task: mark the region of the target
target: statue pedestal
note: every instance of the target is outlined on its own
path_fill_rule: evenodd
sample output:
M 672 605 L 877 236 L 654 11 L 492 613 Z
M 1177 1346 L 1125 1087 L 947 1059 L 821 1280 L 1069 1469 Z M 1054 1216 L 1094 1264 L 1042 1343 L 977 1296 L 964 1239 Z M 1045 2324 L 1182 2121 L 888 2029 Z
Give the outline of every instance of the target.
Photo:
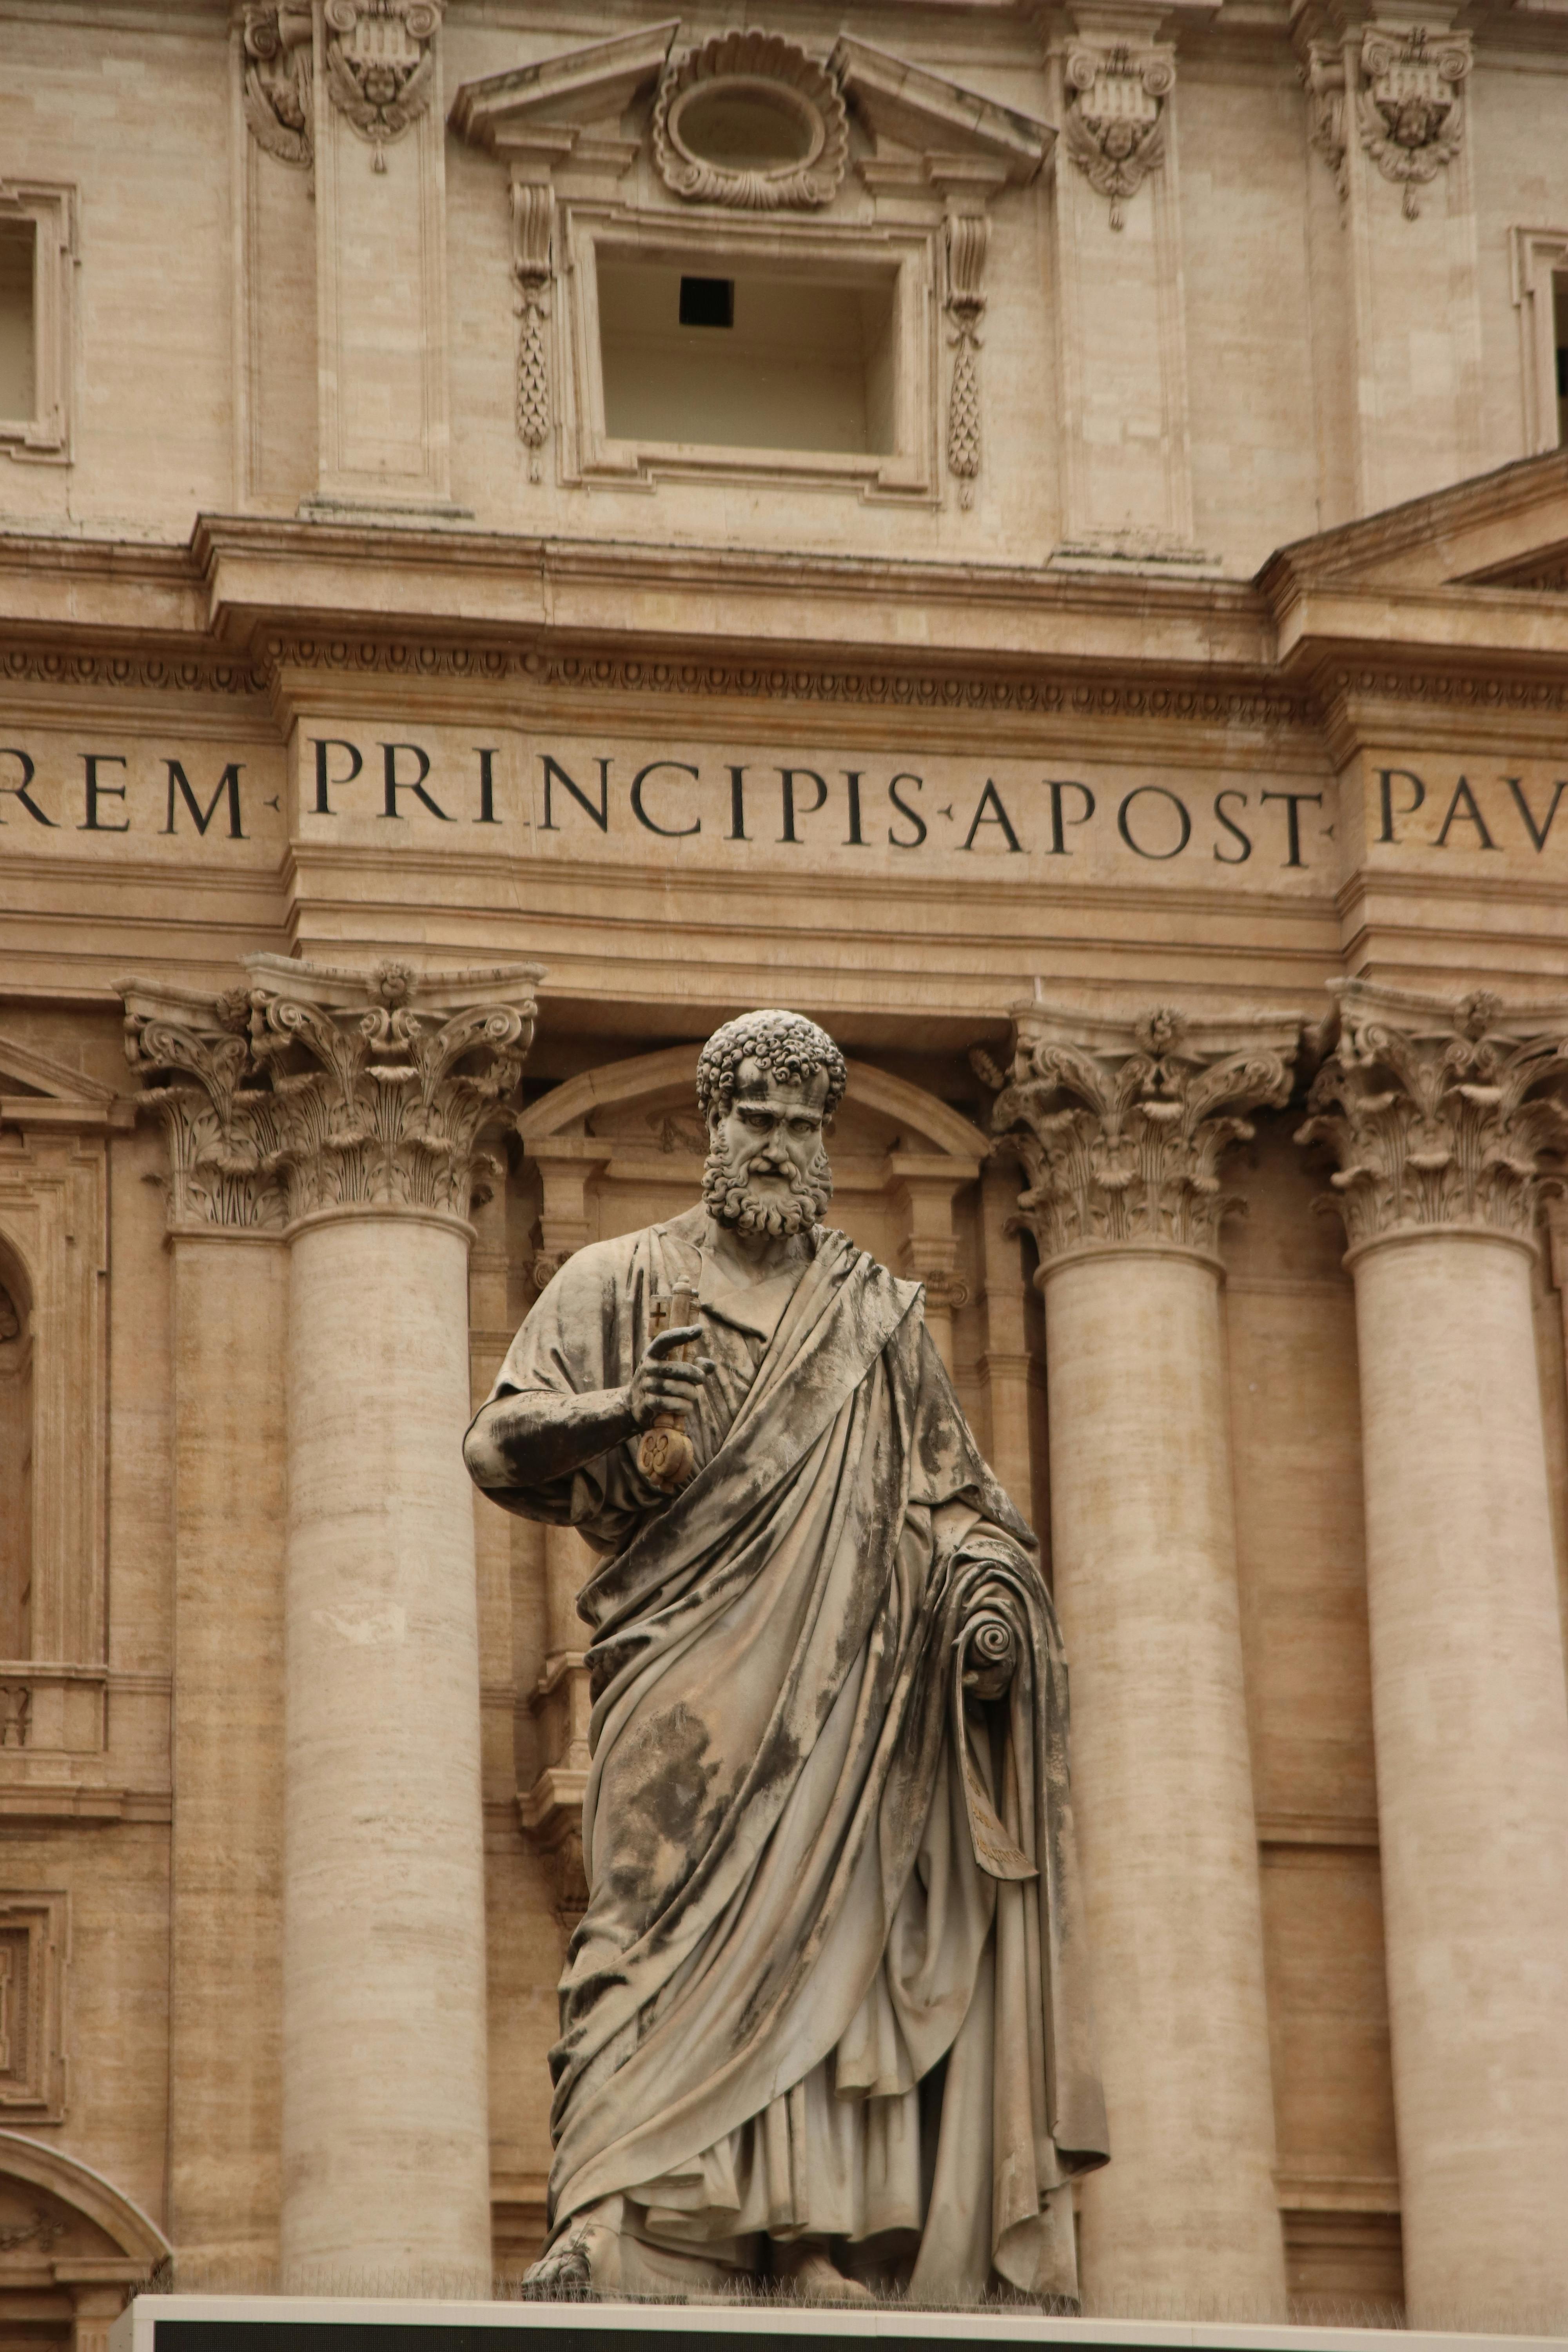
M 109 2352 L 705 2352 L 706 2339 L 765 2338 L 772 2352 L 818 2352 L 830 2342 L 864 2342 L 882 2352 L 919 2352 L 963 2343 L 1089 2352 L 1563 2352 L 1562 2337 L 1396 2331 L 1391 2328 L 1054 2317 L 1015 2308 L 942 2312 L 886 2305 L 868 2309 L 750 2302 L 683 2305 L 626 2303 L 563 2304 L 330 2295 L 142 2294 L 121 2314 L 110 2336 Z

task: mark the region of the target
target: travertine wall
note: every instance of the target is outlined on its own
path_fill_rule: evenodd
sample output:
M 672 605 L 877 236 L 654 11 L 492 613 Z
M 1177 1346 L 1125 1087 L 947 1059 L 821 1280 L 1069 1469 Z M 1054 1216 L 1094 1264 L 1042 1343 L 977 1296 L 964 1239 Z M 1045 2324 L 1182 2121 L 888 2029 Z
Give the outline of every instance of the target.
M 1346 1233 L 1317 1212 L 1362 1182 L 1326 1094 L 1337 1043 L 1383 1024 L 1456 1070 L 1567 1028 L 1568 825 L 1561 778 L 1568 459 L 1548 454 L 1551 271 L 1568 267 L 1568 43 L 1551 15 L 1485 7 L 1458 34 L 1080 4 L 1034 19 L 1001 9 L 837 11 L 783 0 L 767 19 L 813 60 L 837 59 L 850 152 L 824 205 L 748 222 L 659 176 L 648 129 L 665 36 L 626 6 L 397 11 L 421 101 L 406 135 L 368 135 L 332 98 L 316 5 L 0 8 L 0 212 L 69 227 L 41 329 L 57 336 L 69 391 L 58 445 L 26 446 L 0 418 L 0 1263 L 26 1274 L 36 1402 L 25 1654 L 0 1660 L 0 1936 L 34 1937 L 37 2075 L 0 2074 L 0 2112 L 49 2163 L 47 2195 L 142 2276 L 171 2243 L 187 2278 L 257 2280 L 280 2260 L 482 2268 L 484 2137 L 497 2259 L 514 2269 L 539 2244 L 563 1936 L 578 1903 L 586 1707 L 573 1537 L 510 1521 L 445 1485 L 434 1447 L 571 1249 L 694 1197 L 700 1163 L 689 1073 L 718 1019 L 780 1001 L 823 1019 L 857 1067 L 836 1142 L 837 1215 L 926 1286 L 966 1412 L 1033 1517 L 1083 1658 L 1085 1802 L 1123 2159 L 1085 2201 L 1089 2292 L 1105 2303 L 1326 2309 L 1361 2298 L 1485 2315 L 1501 2292 L 1488 2249 L 1536 2226 L 1562 2159 L 1549 1904 L 1510 1945 L 1468 1942 L 1459 1888 L 1512 1784 L 1534 1790 L 1518 1870 L 1551 1885 L 1561 1693 L 1551 1613 L 1568 1622 L 1567 1234 L 1556 1139 L 1507 1109 L 1502 1191 L 1458 1198 L 1402 1194 L 1383 1144 L 1392 1224 L 1518 1261 L 1485 1395 L 1458 1308 L 1416 1459 L 1367 1378 L 1396 1248 L 1346 1262 Z M 923 419 L 899 479 L 593 446 L 586 245 L 609 220 L 622 235 L 719 257 L 898 251 L 911 274 L 910 413 Z M 332 1282 L 365 1295 L 349 1393 L 404 1397 L 394 1429 L 316 1461 L 317 1500 L 348 1528 L 308 1559 L 304 1483 L 325 1298 L 298 1186 L 338 1181 L 321 1138 L 268 1126 L 275 1070 L 317 1099 L 271 1016 L 300 999 L 353 1036 L 433 989 L 446 1014 L 504 998 L 507 1082 L 479 1134 L 456 1131 L 438 1267 L 367 1178 Z M 1244 1214 L 1096 1257 L 1115 1217 L 1065 1239 L 1058 1181 L 991 1148 L 1008 1058 L 1050 1033 L 1104 1076 L 1131 1066 L 1154 1008 L 1184 1039 L 1266 1034 L 1286 1076 L 1237 1097 L 1253 1131 L 1214 1146 Z M 1442 1683 L 1390 1495 L 1417 1497 L 1468 1414 L 1508 1407 L 1533 1486 L 1520 1591 L 1447 1560 L 1472 1635 L 1505 1683 L 1523 1646 L 1537 1675 L 1534 1728 L 1504 1740 L 1446 1844 L 1422 1811 L 1421 1675 Z M 1188 1849 L 1143 1869 L 1141 1754 L 1207 1760 Z M 395 1494 L 445 1522 L 438 1606 L 418 1646 L 383 1521 Z M 1408 185 L 1376 153 L 1377 89 L 1404 75 L 1437 110 Z M 1160 136 L 1118 196 L 1082 141 L 1107 88 Z M 356 2054 L 403 2135 L 336 2133 L 319 2053 Z M 100 2322 L 31 2241 L 0 2252 L 5 2297 L 51 2296 L 48 2327 Z M 1110 1365 L 1145 1483 L 1119 1477 L 1107 1413 L 1074 1435 L 1081 1363 Z M 1450 2115 L 1442 2086 L 1528 2066 L 1541 2111 Z M 1421 1114 L 1454 1167 L 1478 1169 L 1458 1081 Z M 418 2194 L 421 2073 L 458 2156 Z M 1515 2263 L 1512 2317 L 1549 2317 L 1561 2282 Z M 1129 1939 L 1181 1951 L 1182 1983 L 1140 1987 Z M 1458 2218 L 1448 2127 L 1489 2194 Z M 394 1758 L 419 1801 L 372 1820 Z M 1468 1969 L 1470 2000 L 1420 1997 L 1432 1970 Z

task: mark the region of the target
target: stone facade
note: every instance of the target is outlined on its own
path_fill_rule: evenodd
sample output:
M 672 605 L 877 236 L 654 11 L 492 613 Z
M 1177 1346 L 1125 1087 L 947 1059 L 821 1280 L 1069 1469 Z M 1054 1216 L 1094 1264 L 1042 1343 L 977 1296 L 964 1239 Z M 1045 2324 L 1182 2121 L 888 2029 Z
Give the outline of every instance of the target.
M 476 0 L 0 7 L 0 2315 L 91 2352 L 129 2284 L 170 2258 L 191 2284 L 355 2275 L 425 2285 L 516 2270 L 541 2241 L 554 1989 L 581 1887 L 583 1546 L 469 1500 L 458 1441 L 526 1307 L 565 1255 L 696 1197 L 696 1045 L 753 1003 L 810 1012 L 850 1056 L 835 1213 L 889 1265 L 916 1277 L 971 1422 L 1041 1530 L 1073 1661 L 1080 1817 L 1115 2157 L 1079 2213 L 1086 2293 L 1107 2309 L 1348 2309 L 1562 2320 L 1568 2001 L 1568 1378 L 1564 1367 L 1568 817 L 1562 816 L 1568 520 L 1555 317 L 1568 260 L 1568 37 L 1550 8 L 1122 6 L 778 7 L 758 26 Z M 732 325 L 679 326 L 679 280 L 724 309 Z

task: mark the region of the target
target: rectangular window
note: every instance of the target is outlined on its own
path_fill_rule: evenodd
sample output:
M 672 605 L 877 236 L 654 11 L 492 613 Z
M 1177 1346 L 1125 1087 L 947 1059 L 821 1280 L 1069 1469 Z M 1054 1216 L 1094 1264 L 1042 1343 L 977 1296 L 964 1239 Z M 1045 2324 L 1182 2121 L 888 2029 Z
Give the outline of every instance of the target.
M 26 425 L 34 421 L 37 413 L 36 320 L 37 298 L 37 232 L 33 219 L 0 219 L 0 421 Z
M 895 350 L 896 268 L 818 267 L 806 275 L 752 262 L 720 278 L 703 262 L 604 251 L 597 261 L 598 302 L 605 433 L 612 440 L 700 447 L 883 456 L 896 447 Z

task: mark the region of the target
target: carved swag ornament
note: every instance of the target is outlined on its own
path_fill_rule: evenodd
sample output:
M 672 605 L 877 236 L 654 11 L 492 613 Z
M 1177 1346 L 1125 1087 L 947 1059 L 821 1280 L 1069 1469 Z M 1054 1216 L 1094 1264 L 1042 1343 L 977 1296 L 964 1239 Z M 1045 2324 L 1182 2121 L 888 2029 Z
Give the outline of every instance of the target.
M 250 131 L 262 149 L 282 161 L 309 170 L 313 161 L 313 109 L 312 19 L 310 6 L 283 1 L 281 5 L 247 5 L 243 21 L 243 104 Z
M 1159 52 L 1138 54 L 1121 43 L 1105 52 L 1082 47 L 1070 53 L 1065 73 L 1069 98 L 1064 125 L 1068 152 L 1094 189 L 1110 199 L 1111 229 L 1123 227 L 1125 205 L 1137 192 L 1147 174 L 1163 162 L 1165 143 L 1164 106 L 1174 86 L 1174 62 Z
M 326 38 L 325 61 L 330 96 L 355 131 L 374 146 L 374 170 L 385 172 L 384 147 L 404 136 L 429 104 L 436 67 L 435 37 L 441 23 L 441 0 L 325 0 L 323 17 Z
M 1219 1164 L 1227 1149 L 1254 1136 L 1247 1110 L 1284 1104 L 1290 1091 L 1294 1048 L 1277 1032 L 1237 1048 L 1232 1040 L 1219 1052 L 1205 1048 L 1178 1011 L 1156 1007 L 1128 1024 L 1120 1036 L 1114 1024 L 1083 1024 L 1104 1033 L 1092 1042 L 1071 1043 L 1061 1034 L 1071 1017 L 1020 1013 L 1012 1074 L 1006 1081 L 983 1053 L 973 1057 L 978 1075 L 999 1089 L 991 1118 L 998 1151 L 1018 1160 L 1026 1177 L 1015 1223 L 1036 1234 L 1042 1265 L 1068 1252 L 1099 1244 L 1163 1244 L 1214 1252 L 1223 1218 L 1237 1202 L 1222 1190 Z
M 1451 1008 L 1352 982 L 1340 990 L 1340 1036 L 1312 1085 L 1299 1144 L 1326 1144 L 1339 1163 L 1322 1206 L 1341 1214 L 1352 1247 L 1406 1227 L 1479 1226 L 1529 1239 L 1535 1226 L 1541 1151 L 1568 1137 L 1568 1112 L 1556 1091 L 1568 1076 L 1568 1020 L 1543 1033 L 1529 1016 L 1506 1016 L 1497 996 L 1476 991 Z

